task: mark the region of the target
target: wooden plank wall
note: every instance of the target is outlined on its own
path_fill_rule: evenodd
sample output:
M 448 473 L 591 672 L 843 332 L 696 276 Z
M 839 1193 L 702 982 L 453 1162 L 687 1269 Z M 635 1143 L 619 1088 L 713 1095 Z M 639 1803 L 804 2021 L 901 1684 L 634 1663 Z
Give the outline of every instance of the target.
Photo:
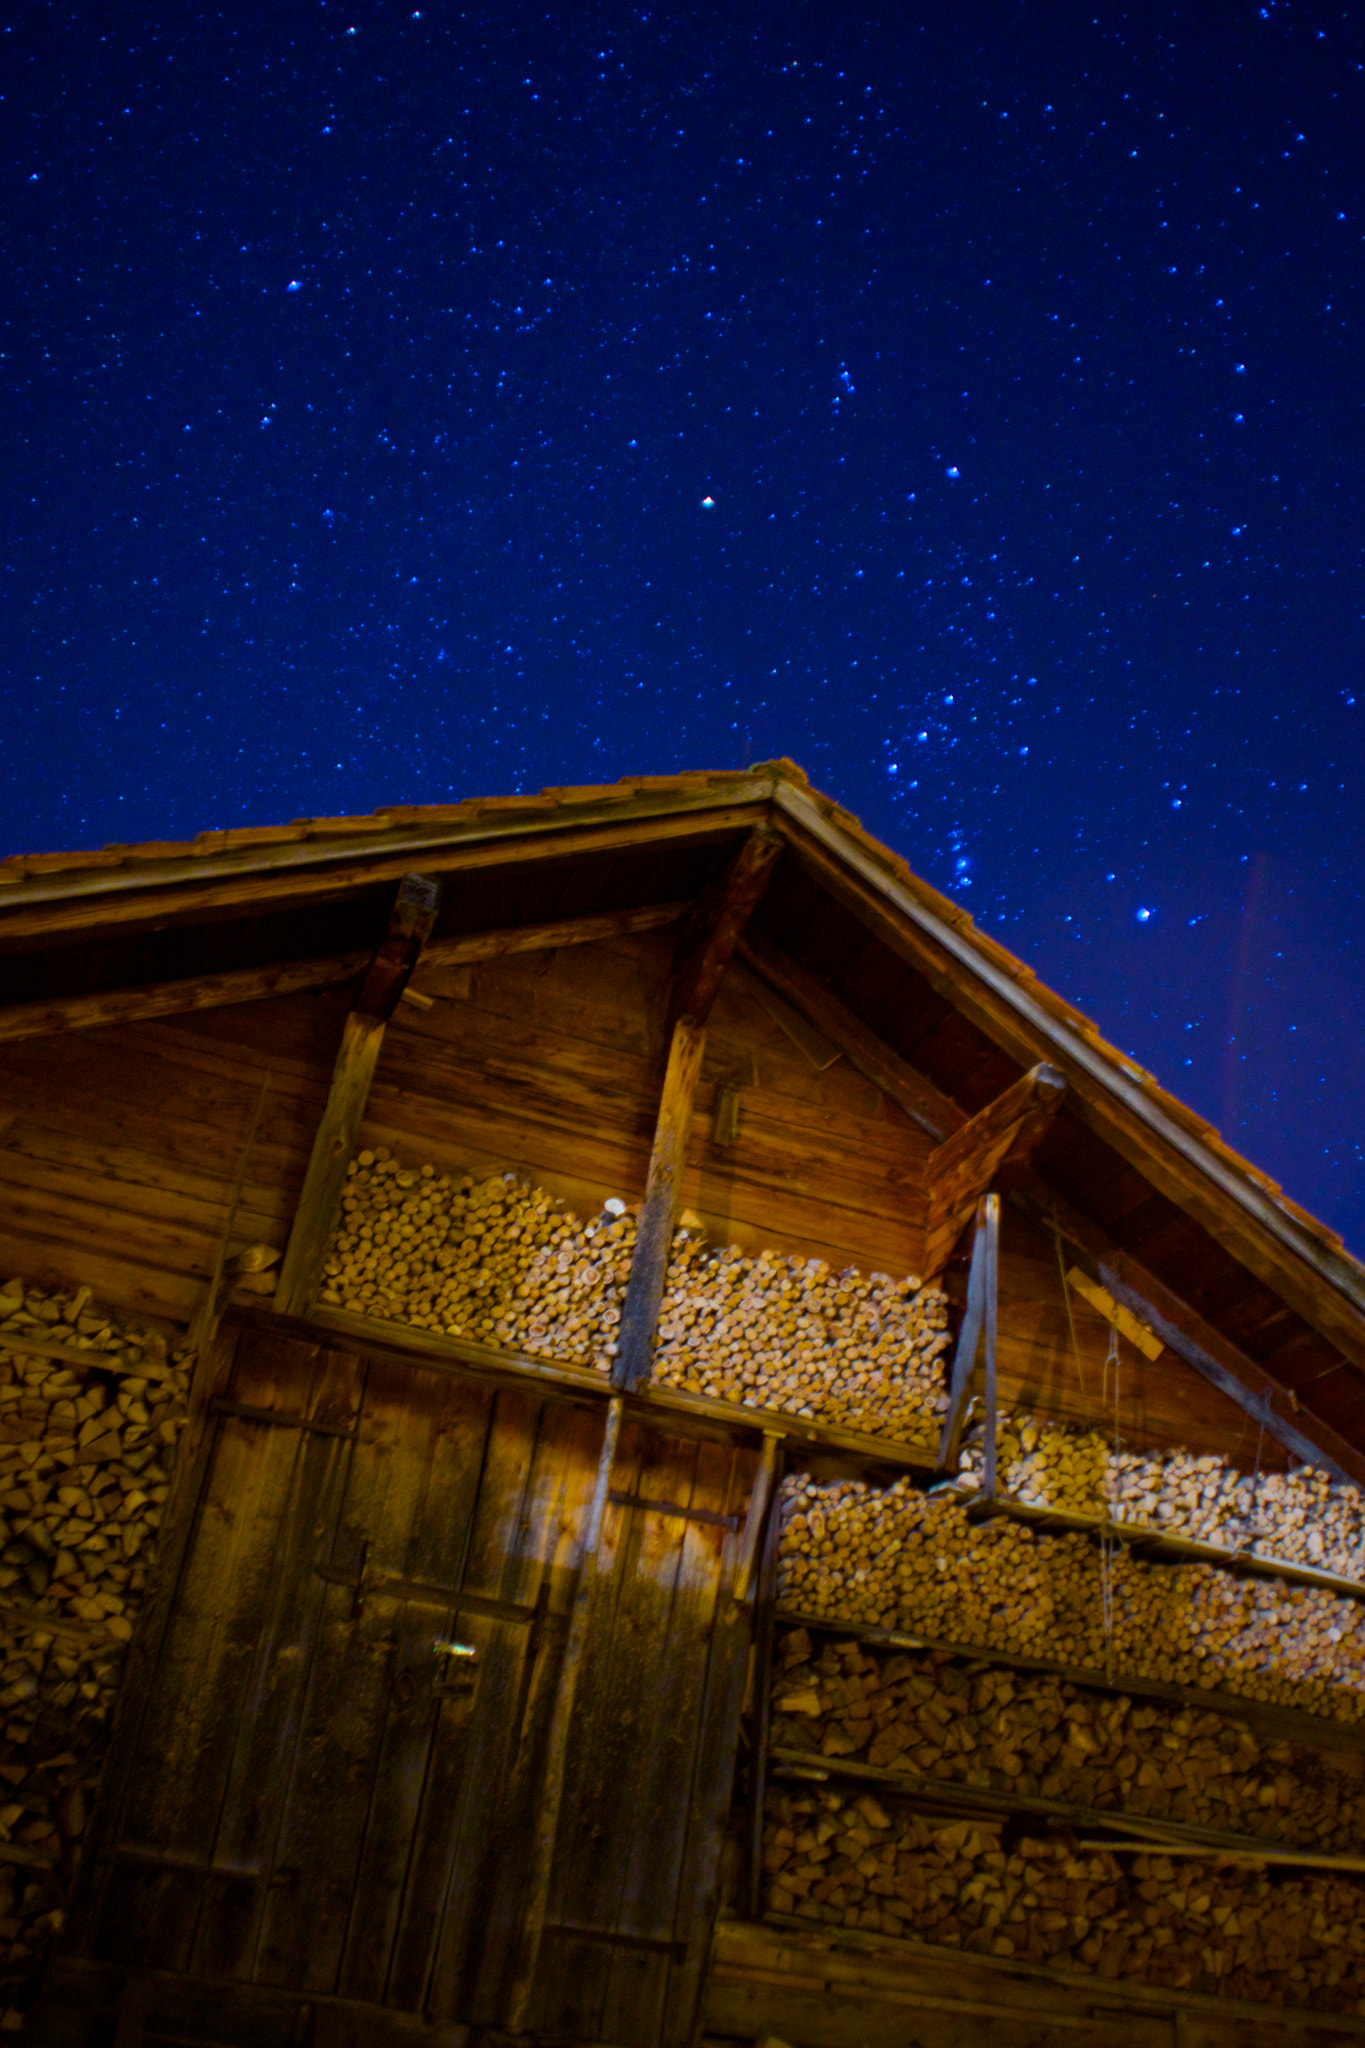
M 323 1102 L 349 995 L 330 992 L 249 1003 L 174 1018 L 6 1043 L 0 1050 L 0 1267 L 38 1283 L 86 1282 L 112 1304 L 184 1322 L 210 1274 L 229 1194 L 264 1075 L 273 1078 L 242 1196 L 235 1243 L 283 1243 Z
M 347 990 L 249 1003 L 165 1020 L 17 1042 L 0 1048 L 0 1267 L 39 1281 L 89 1282 L 111 1303 L 185 1321 L 203 1291 L 262 1075 L 274 1075 L 233 1238 L 284 1244 L 349 998 Z M 662 1025 L 672 934 L 658 933 L 418 974 L 417 986 L 436 999 L 428 1011 L 402 1003 L 386 1037 L 362 1140 L 462 1171 L 516 1171 L 591 1214 L 609 1194 L 637 1200 L 643 1191 L 663 1060 Z M 914 1271 L 922 1250 L 927 1136 L 842 1058 L 820 1069 L 773 1018 L 757 980 L 736 963 L 720 993 L 710 1027 L 682 1196 L 715 1241 L 775 1249 L 899 1275 Z M 1099 1416 L 1109 1327 L 1084 1301 L 1073 1300 L 1078 1369 L 1053 1245 L 1007 1210 L 1001 1264 L 1000 1384 L 1003 1401 L 1076 1421 Z M 1254 1460 L 1255 1428 L 1193 1372 L 1171 1357 L 1140 1368 L 1125 1346 L 1119 1430 L 1134 1448 L 1180 1445 Z M 717 1142 L 716 1108 L 723 1088 L 738 1089 L 736 1142 Z

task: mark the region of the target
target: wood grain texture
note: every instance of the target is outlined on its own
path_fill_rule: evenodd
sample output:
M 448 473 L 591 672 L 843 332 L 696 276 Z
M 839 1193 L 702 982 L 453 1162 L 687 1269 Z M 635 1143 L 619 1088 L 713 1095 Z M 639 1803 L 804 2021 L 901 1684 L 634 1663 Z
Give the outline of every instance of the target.
M 937 1275 L 950 1257 L 980 1198 L 992 1187 L 998 1176 L 1026 1164 L 1068 1092 L 1065 1077 L 1055 1068 L 1039 1064 L 937 1147 L 926 1166 L 929 1184 L 923 1265 L 926 1274 Z
M 686 1012 L 674 1023 L 651 1154 L 644 1205 L 641 1212 L 621 1319 L 612 1383 L 621 1389 L 633 1389 L 649 1377 L 681 1188 L 682 1173 L 695 1093 L 705 1045 L 705 1024 Z

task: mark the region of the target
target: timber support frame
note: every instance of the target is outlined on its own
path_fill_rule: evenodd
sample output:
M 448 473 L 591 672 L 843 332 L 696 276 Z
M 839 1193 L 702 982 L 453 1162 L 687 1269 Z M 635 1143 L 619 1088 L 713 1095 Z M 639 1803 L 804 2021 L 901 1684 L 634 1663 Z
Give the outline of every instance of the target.
M 374 953 L 352 1009 L 346 1017 L 327 1101 L 315 1137 L 283 1263 L 276 1299 L 284 1312 L 306 1314 L 314 1299 L 387 1024 L 400 999 L 435 924 L 440 905 L 441 883 L 431 877 L 408 875 L 399 885 L 385 936 Z
M 647 1179 L 620 1325 L 612 1382 L 617 1389 L 632 1390 L 648 1379 L 652 1364 L 693 1104 L 705 1048 L 707 1021 L 725 971 L 783 853 L 784 840 L 772 825 L 760 824 L 748 836 L 722 876 L 702 896 L 685 925 L 678 944 L 668 1006 L 668 1055 Z

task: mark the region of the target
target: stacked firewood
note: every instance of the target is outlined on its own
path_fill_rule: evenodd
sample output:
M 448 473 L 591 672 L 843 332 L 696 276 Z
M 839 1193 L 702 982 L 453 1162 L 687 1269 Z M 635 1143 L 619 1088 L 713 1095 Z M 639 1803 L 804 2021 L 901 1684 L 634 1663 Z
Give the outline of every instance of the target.
M 157 1332 L 144 1331 L 95 1306 L 89 1289 L 46 1293 L 11 1279 L 0 1288 L 0 1833 L 0 1998 L 9 2000 L 0 2028 L 15 2027 L 46 1946 L 61 1925 L 66 1889 L 79 1856 L 88 1800 L 101 1763 L 106 1721 L 117 1694 L 122 1656 L 144 1594 L 179 1433 L 184 1424 L 190 1360 Z
M 329 1305 L 547 1358 L 611 1369 L 637 1221 L 618 1197 L 584 1221 L 510 1174 L 480 1180 L 402 1165 L 382 1146 L 353 1161 L 321 1297 Z M 833 1272 L 824 1261 L 710 1248 L 695 1230 L 677 1231 L 660 1319 L 657 1382 L 757 1407 L 790 1409 L 848 1429 L 925 1442 L 944 1403 L 938 1358 L 947 1343 L 945 1298 L 914 1280 Z
M 946 1298 L 935 1288 L 923 1288 L 913 1277 L 895 1281 L 885 1274 L 834 1273 L 824 1261 L 765 1252 L 751 1258 L 734 1247 L 718 1250 L 682 1233 L 672 1259 L 661 1317 L 654 1376 L 659 1382 L 751 1405 L 784 1409 L 863 1433 L 887 1435 L 901 1442 L 927 1441 L 935 1418 L 946 1406 L 939 1357 L 948 1344 Z
M 1245 1549 L 1352 1578 L 1365 1578 L 1365 1495 L 1350 1483 L 1334 1482 L 1324 1470 L 1305 1466 L 1289 1472 L 1242 1473 L 1221 1457 L 1180 1451 L 1162 1454 L 1111 1450 L 1101 1431 L 1066 1426 L 1024 1413 L 1001 1419 L 997 1446 L 998 1484 L 1019 1499 L 1080 1513 L 1109 1513 L 1116 1522 L 1146 1524 L 1174 1534 L 1235 1549 Z M 980 1478 L 983 1456 L 980 1444 L 968 1444 L 960 1474 L 970 1480 Z
M 1317 1588 L 1234 1576 L 1211 1564 L 1148 1565 L 1119 1544 L 1098 1544 L 1082 1533 L 1047 1534 L 1003 1517 L 973 1524 L 964 1504 L 924 1493 L 906 1477 L 882 1489 L 863 1481 L 792 1479 L 784 1489 L 779 1596 L 786 1605 L 814 1616 L 891 1629 L 1147 1680 L 1159 1680 L 1286 1704 L 1349 1721 L 1365 1715 L 1365 1629 L 1358 1603 Z
M 997 1820 L 932 1817 L 884 1795 L 824 1789 L 768 1794 L 763 1853 L 768 1911 L 818 1922 L 920 1940 L 1031 1964 L 1059 1961 L 1103 1976 L 1316 2011 L 1365 2010 L 1365 1883 L 1358 1877 L 1149 1853 L 1131 1855 L 1079 1844 L 1069 1832 L 1024 1835 Z
M 1365 1840 L 1365 1756 L 1357 1750 L 1310 1749 L 1267 1737 L 1231 1715 L 1085 1689 L 1048 1674 L 1004 1670 L 939 1652 L 882 1651 L 797 1628 L 780 1632 L 775 1647 L 771 1741 L 775 1749 L 804 1752 L 837 1765 L 840 1759 L 1011 1797 L 1038 1799 L 1256 1837 L 1308 1850 L 1358 1853 Z

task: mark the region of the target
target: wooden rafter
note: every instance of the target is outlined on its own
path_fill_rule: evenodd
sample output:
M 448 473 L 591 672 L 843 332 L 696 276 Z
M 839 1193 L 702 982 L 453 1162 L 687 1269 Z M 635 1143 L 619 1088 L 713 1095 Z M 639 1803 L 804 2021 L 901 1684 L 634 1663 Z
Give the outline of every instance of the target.
M 135 987 L 0 1007 L 0 1043 L 237 1004 L 340 986 L 366 970 L 373 956 L 370 948 L 324 956 L 166 981 Z M 489 930 L 431 942 L 423 951 L 422 966 L 457 966 L 517 953 L 566 947 L 677 924 L 689 907 L 681 900 L 625 910 Z
M 936 1148 L 928 1163 L 929 1196 L 923 1271 L 931 1277 L 943 1269 L 979 1200 L 1003 1172 L 1020 1170 L 1028 1161 L 1068 1091 L 1065 1076 L 1055 1067 L 1039 1064 Z
M 1365 1284 L 1359 1263 L 1307 1227 L 1270 1186 L 1222 1147 L 1213 1131 L 1203 1138 L 1162 1099 L 1150 1077 L 1102 1042 L 1084 1018 L 1067 1023 L 1035 994 L 1036 980 L 945 902 L 940 913 L 931 910 L 867 851 L 824 817 L 807 793 L 781 782 L 773 800 L 787 830 L 793 860 L 1020 1065 L 1062 1056 L 1071 1075 L 1073 1112 L 1138 1171 L 1359 1367 L 1365 1370 Z
M 337 1215 L 346 1176 L 386 1028 L 434 924 L 440 903 L 441 885 L 427 876 L 406 876 L 398 887 L 387 931 L 372 958 L 353 1007 L 346 1018 L 327 1100 L 317 1129 L 282 1268 L 276 1299 L 281 1310 L 303 1314 L 311 1307 Z
M 1084 1257 L 1109 1295 L 1156 1334 L 1163 1343 L 1241 1408 L 1296 1459 L 1322 1467 L 1357 1484 L 1365 1484 L 1365 1455 L 1158 1279 L 1133 1256 L 1114 1247 L 1100 1231 L 1036 1176 L 1026 1173 L 1021 1186 L 1011 1191 L 1010 1200 L 1044 1230 L 1054 1229 Z
M 770 881 L 784 845 L 780 833 L 765 823 L 751 832 L 723 874 L 701 896 L 687 920 L 678 942 L 669 1007 L 669 1027 L 681 1016 L 690 1016 L 705 1024 L 722 979 L 747 924 Z
M 725 840 L 765 819 L 773 781 L 769 775 L 738 779 L 735 791 L 696 795 L 684 809 L 668 808 L 657 797 L 604 805 L 601 820 L 589 821 L 551 806 L 538 812 L 512 811 L 451 832 L 403 832 L 372 849 L 363 844 L 271 846 L 266 858 L 229 855 L 170 860 L 162 871 L 153 863 L 55 876 L 52 880 L 20 884 L 13 902 L 0 900 L 0 937 L 7 941 L 132 924 L 151 925 L 245 904 L 263 912 L 276 905 L 337 901 L 380 883 L 398 884 L 419 857 L 426 871 L 445 876 L 503 867 L 513 869 L 632 849 Z

